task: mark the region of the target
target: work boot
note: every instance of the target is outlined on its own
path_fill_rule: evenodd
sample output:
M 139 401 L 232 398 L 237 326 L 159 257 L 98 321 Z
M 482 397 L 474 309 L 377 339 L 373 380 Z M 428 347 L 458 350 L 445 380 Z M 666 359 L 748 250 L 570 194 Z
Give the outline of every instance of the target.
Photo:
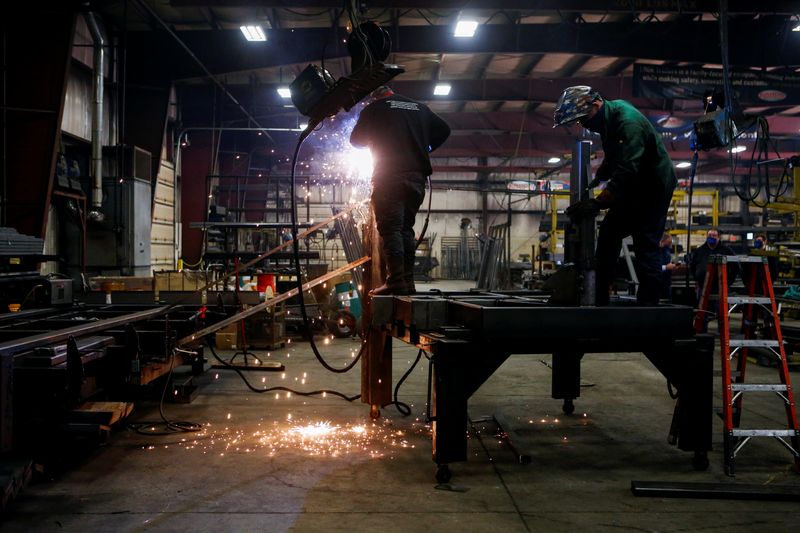
M 404 261 L 403 256 L 395 255 L 387 255 L 385 258 L 387 274 L 386 282 L 382 285 L 370 291 L 370 296 L 403 295 L 407 294 L 406 284 L 404 280 Z
M 404 264 L 403 279 L 405 284 L 406 294 L 411 295 L 415 294 L 416 292 L 414 280 L 414 272 L 415 256 L 411 255 L 413 256 L 408 257 L 404 257 Z

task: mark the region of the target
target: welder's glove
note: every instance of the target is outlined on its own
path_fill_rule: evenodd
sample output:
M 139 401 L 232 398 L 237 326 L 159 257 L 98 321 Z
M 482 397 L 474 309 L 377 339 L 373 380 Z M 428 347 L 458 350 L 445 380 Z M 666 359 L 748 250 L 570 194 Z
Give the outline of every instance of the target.
M 599 209 L 606 209 L 610 207 L 613 202 L 613 196 L 610 190 L 606 188 L 596 197 L 596 201 L 598 205 Z
M 579 201 L 571 205 L 566 209 L 565 213 L 573 222 L 587 218 L 593 218 L 597 216 L 601 208 L 596 199 L 588 199 Z

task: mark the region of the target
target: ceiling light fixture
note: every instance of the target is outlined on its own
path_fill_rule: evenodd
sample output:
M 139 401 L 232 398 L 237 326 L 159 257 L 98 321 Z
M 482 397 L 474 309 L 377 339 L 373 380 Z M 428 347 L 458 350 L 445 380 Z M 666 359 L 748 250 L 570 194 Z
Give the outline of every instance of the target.
M 555 164 L 560 162 L 562 158 L 558 157 L 550 157 L 547 162 L 551 164 Z
M 748 148 L 746 146 L 740 145 L 738 146 L 736 146 L 729 150 L 732 153 L 739 153 L 744 151 Z
M 450 94 L 451 88 L 451 84 L 441 83 L 435 86 L 433 93 L 436 96 L 446 96 Z
M 244 25 L 239 27 L 245 38 L 249 41 L 266 41 L 267 39 L 266 35 L 263 29 L 260 25 Z
M 478 26 L 478 22 L 473 20 L 459 20 L 456 25 L 454 32 L 454 37 L 473 37 L 475 33 Z
M 291 92 L 289 88 L 287 87 L 281 87 L 277 88 L 277 90 L 278 94 L 283 98 L 290 98 L 291 96 Z
M 800 32 L 800 24 L 799 24 L 791 29 L 793 30 L 791 31 L 796 32 Z
M 691 163 L 686 161 L 683 161 L 676 164 L 676 168 L 683 169 L 683 168 L 687 168 L 691 166 Z

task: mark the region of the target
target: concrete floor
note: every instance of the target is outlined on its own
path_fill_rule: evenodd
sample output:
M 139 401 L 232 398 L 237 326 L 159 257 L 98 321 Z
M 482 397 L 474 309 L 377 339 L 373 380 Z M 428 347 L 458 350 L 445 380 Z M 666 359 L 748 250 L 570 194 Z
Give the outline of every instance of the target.
M 532 464 L 519 465 L 511 451 L 481 422 L 469 440 L 469 462 L 453 464 L 450 490 L 435 487 L 429 428 L 424 422 L 427 365 L 420 363 L 400 391 L 400 399 L 412 405 L 413 415 L 404 418 L 389 406 L 377 423 L 370 421 L 367 405 L 330 396 L 307 398 L 284 393 L 249 393 L 236 373 L 212 370 L 201 378 L 202 391 L 192 404 L 165 404 L 168 418 L 203 423 L 203 432 L 146 437 L 124 429 L 84 461 L 52 481 L 33 483 L 19 496 L 2 523 L 2 531 L 378 531 L 593 531 L 798 531 L 800 507 L 797 503 L 645 498 L 636 498 L 629 491 L 631 480 L 738 483 L 800 487 L 800 476 L 794 472 L 790 454 L 774 440 L 760 440 L 748 445 L 738 458 L 736 480 L 726 477 L 722 466 L 720 422 L 715 420 L 714 447 L 708 472 L 693 471 L 688 454 L 666 444 L 673 404 L 663 379 L 641 354 L 597 354 L 584 357 L 583 388 L 574 416 L 562 416 L 559 402 L 550 398 L 549 356 L 515 355 L 473 396 L 469 407 L 472 420 L 500 412 L 518 434 L 517 447 L 534 455 Z M 334 376 L 315 362 L 307 343 L 293 342 L 288 350 L 271 353 L 269 359 L 285 362 L 285 374 L 251 372 L 249 376 L 256 387 L 282 385 L 307 390 L 330 387 L 350 395 L 359 394 L 360 372 Z M 344 338 L 321 348 L 335 366 L 346 364 L 360 341 Z M 416 355 L 415 349 L 394 341 L 395 381 L 404 373 Z M 746 415 L 781 422 L 782 410 L 779 404 L 753 401 Z M 133 419 L 157 420 L 157 405 L 139 407 Z M 751 375 L 775 375 L 775 371 L 753 365 Z

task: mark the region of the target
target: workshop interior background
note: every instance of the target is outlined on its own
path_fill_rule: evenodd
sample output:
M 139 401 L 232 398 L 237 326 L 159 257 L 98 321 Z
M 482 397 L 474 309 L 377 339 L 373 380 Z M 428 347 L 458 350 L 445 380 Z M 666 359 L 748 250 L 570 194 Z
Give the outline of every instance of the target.
M 357 509 L 366 502 L 341 504 L 342 526 L 314 519 L 314 483 L 335 466 L 303 466 L 304 453 L 357 463 L 357 447 L 365 456 L 398 458 L 396 471 L 324 483 L 374 495 L 415 467 L 424 473 L 402 483 L 412 504 L 426 506 L 445 492 L 474 499 L 434 504 L 441 517 L 409 515 L 407 529 L 472 527 L 530 531 L 614 525 L 653 528 L 652 509 L 627 493 L 630 478 L 660 478 L 673 484 L 638 487 L 666 499 L 683 490 L 698 498 L 797 501 L 798 427 L 790 380 L 800 363 L 800 116 L 800 3 L 785 1 L 692 0 L 590 1 L 119 0 L 33 1 L 2 7 L 2 187 L 0 197 L 0 482 L 4 527 L 44 531 L 55 527 L 114 529 L 114 512 L 130 513 L 117 527 L 171 529 L 193 512 L 199 530 L 306 530 L 385 527 Z M 604 159 L 600 136 L 580 126 L 553 128 L 553 111 L 565 87 L 589 85 L 607 100 L 628 100 L 648 119 L 665 147 L 679 180 L 667 212 L 671 290 L 656 308 L 636 308 L 637 258 L 624 240 L 613 284 L 614 305 L 605 309 L 588 304 L 596 223 L 579 227 L 564 210 L 591 192 L 584 188 Z M 383 282 L 378 238 L 369 202 L 372 166 L 369 150 L 352 147 L 349 136 L 372 91 L 382 85 L 428 106 L 452 128 L 449 139 L 430 155 L 433 170 L 416 222 L 415 296 L 371 298 L 368 291 Z M 166 445 L 237 455 L 237 437 L 256 453 L 294 457 L 279 468 L 300 480 L 276 506 L 239 502 L 204 524 L 202 515 L 217 504 L 172 494 L 180 482 L 158 478 L 184 510 L 167 512 L 157 503 L 123 505 L 131 481 L 109 481 L 110 504 L 47 507 L 48 499 L 81 489 L 111 461 L 144 471 L 134 454 Z M 559 523 L 555 507 L 538 512 L 521 502 L 542 489 L 570 497 L 551 464 L 544 489 L 517 443 L 532 447 L 543 434 L 566 442 L 595 430 L 616 435 L 617 425 L 642 428 L 628 437 L 655 456 L 672 451 L 664 437 L 690 455 L 624 464 L 630 450 L 584 441 L 582 454 L 620 455 L 603 482 L 630 502 Z M 741 264 L 741 276 L 718 290 L 731 302 L 705 298 L 685 265 L 713 227 Z M 644 376 L 645 406 L 616 404 L 620 411 L 643 409 L 636 424 L 599 409 L 587 415 L 582 406 L 613 371 L 616 385 Z M 749 502 L 764 529 L 798 523 L 788 504 Z M 696 501 L 663 522 L 670 527 L 697 525 L 702 508 Z M 218 482 L 224 485 L 260 465 L 249 455 Z M 478 422 L 468 404 L 515 413 Z M 595 462 L 570 454 L 567 464 L 586 474 Z M 706 515 L 709 524 L 735 511 L 721 504 Z M 502 487 L 508 501 L 495 502 L 480 486 Z M 213 475 L 199 456 L 190 469 Z M 561 434 L 559 417 L 566 417 L 574 434 Z M 744 430 L 749 406 L 760 419 Z M 618 359 L 601 367 L 591 353 Z M 579 492 L 601 496 L 575 477 Z M 647 353 L 630 370 L 630 353 Z M 504 446 L 517 455 L 497 461 Z M 748 403 L 759 391 L 771 399 Z

